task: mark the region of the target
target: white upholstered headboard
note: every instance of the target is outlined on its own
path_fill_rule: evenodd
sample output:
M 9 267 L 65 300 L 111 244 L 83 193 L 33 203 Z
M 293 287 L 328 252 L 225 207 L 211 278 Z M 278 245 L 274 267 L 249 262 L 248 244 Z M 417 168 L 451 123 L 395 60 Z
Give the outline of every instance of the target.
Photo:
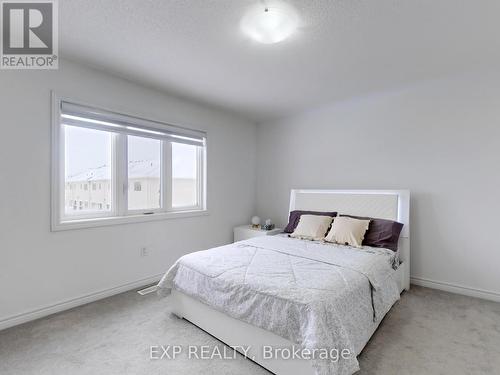
M 289 211 L 298 210 L 329 211 L 335 211 L 341 214 L 349 214 L 353 215 L 394 220 L 404 224 L 400 237 L 398 246 L 401 260 L 404 265 L 404 283 L 405 289 L 409 289 L 410 271 L 410 192 L 407 190 L 327 190 L 293 189 L 291 192 Z

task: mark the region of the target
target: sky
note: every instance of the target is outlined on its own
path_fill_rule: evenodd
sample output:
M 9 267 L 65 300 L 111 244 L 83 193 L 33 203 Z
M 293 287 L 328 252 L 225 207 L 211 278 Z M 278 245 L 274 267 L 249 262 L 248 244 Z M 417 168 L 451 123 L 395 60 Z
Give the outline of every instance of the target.
M 66 176 L 71 176 L 86 171 L 86 170 L 111 164 L 111 156 L 112 134 L 108 132 L 69 126 L 65 126 L 65 134 Z M 173 178 L 196 178 L 196 152 L 194 146 L 172 143 L 172 150 L 173 154 L 172 163 Z M 129 136 L 129 160 L 133 161 L 142 160 L 158 160 L 160 157 L 160 141 L 141 137 Z

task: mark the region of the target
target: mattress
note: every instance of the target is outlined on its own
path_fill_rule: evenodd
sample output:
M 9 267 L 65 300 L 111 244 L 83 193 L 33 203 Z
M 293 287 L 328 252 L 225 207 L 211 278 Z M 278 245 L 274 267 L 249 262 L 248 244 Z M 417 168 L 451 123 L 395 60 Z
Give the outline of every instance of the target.
M 174 288 L 230 316 L 274 333 L 300 346 L 318 352 L 325 350 L 349 351 L 350 355 L 332 362 L 331 358 L 313 358 L 312 362 L 317 374 L 351 374 L 359 369 L 356 357 L 361 351 L 385 314 L 399 298 L 398 286 L 393 277 L 397 254 L 389 250 L 374 248 L 356 248 L 277 236 L 264 236 L 182 256 L 167 272 L 159 283 L 160 294 L 167 295 Z

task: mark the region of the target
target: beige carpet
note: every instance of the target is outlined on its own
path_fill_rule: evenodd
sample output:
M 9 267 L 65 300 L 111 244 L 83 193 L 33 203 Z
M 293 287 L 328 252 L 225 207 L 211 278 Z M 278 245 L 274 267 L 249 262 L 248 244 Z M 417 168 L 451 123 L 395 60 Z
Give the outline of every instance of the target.
M 132 374 L 136 375 L 175 374 L 268 374 L 264 369 L 240 356 L 235 360 L 188 360 L 186 355 L 182 355 L 175 360 L 149 360 L 150 345 L 218 345 L 222 351 L 223 345 L 209 335 L 187 322 L 171 316 L 168 310 L 168 300 L 160 299 L 154 294 L 143 297 L 134 292 L 129 292 L 0 332 L 0 375 L 73 375 Z M 391 310 L 359 358 L 361 367 L 359 374 L 500 374 L 500 304 L 414 286 Z

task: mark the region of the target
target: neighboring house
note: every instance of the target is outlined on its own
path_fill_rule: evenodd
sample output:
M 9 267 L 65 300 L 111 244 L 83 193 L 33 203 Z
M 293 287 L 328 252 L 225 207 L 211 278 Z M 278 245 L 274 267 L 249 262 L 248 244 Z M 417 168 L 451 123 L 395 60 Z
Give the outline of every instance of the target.
M 66 178 L 65 191 L 65 209 L 67 214 L 77 214 L 86 211 L 102 211 L 111 209 L 112 201 L 111 194 L 112 190 L 110 181 L 111 169 L 107 164 Z M 158 161 L 146 160 L 130 161 L 128 171 L 128 209 L 152 209 L 160 207 L 160 167 Z M 196 180 L 191 178 L 174 178 L 173 185 L 173 204 L 178 207 L 189 206 L 196 202 Z
M 70 214 L 85 210 L 97 211 L 106 210 L 110 210 L 112 202 L 111 191 L 112 191 L 110 182 L 111 170 L 107 164 L 72 176 L 68 176 L 66 180 L 65 191 L 65 202 L 66 212 Z M 160 204 L 160 176 L 159 166 L 157 161 L 144 160 L 140 161 L 130 161 L 128 171 L 129 176 L 128 193 L 128 203 L 129 209 L 158 208 Z
M 130 161 L 128 171 L 128 206 L 130 210 L 148 208 L 153 209 L 161 207 L 161 198 L 160 191 L 161 187 L 160 182 L 160 166 L 158 161 L 147 160 L 145 161 Z

